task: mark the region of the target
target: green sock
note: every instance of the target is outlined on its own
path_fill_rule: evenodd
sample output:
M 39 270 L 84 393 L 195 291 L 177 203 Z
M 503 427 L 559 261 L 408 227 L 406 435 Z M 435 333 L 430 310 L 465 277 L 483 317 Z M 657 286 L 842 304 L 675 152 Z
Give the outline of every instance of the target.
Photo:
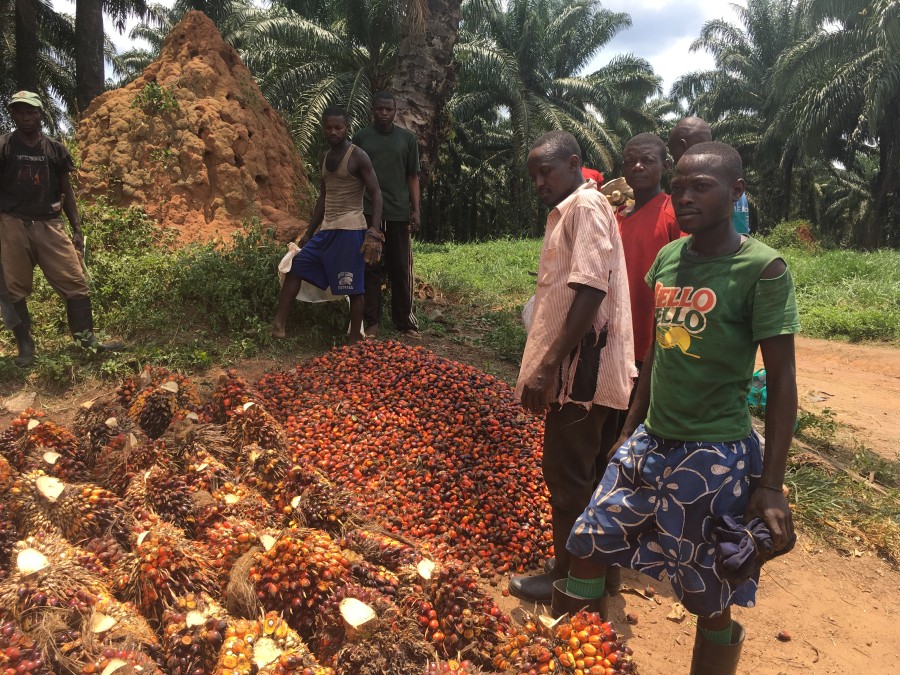
M 566 590 L 568 594 L 585 599 L 598 599 L 603 596 L 605 589 L 605 576 L 593 579 L 580 579 L 575 577 L 570 574 L 568 578 Z
M 701 636 L 705 641 L 711 644 L 723 646 L 727 646 L 732 643 L 733 627 L 733 622 L 730 622 L 726 628 L 718 631 L 708 630 L 698 626 L 698 629 Z

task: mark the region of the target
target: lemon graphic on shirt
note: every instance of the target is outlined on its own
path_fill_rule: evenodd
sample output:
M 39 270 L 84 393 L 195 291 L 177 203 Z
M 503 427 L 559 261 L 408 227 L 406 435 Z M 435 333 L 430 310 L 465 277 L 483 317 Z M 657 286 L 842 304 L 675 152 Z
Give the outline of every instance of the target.
M 701 358 L 697 355 L 688 352 L 691 344 L 693 337 L 683 326 L 673 326 L 668 329 L 657 327 L 657 343 L 664 349 L 670 349 L 677 348 L 684 354 L 693 358 Z M 696 339 L 703 339 L 698 337 Z

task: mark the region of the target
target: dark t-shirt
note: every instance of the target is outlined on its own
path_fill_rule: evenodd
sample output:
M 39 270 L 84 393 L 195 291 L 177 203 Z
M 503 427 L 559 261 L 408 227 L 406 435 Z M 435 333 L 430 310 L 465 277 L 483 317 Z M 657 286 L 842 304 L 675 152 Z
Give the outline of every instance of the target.
M 359 146 L 369 155 L 382 192 L 383 204 L 382 219 L 389 221 L 408 221 L 410 214 L 410 196 L 407 181 L 407 177 L 417 174 L 420 169 L 417 139 L 412 132 L 394 125 L 389 133 L 384 133 L 371 125 L 362 130 L 353 137 L 353 144 Z M 366 194 L 364 206 L 365 213 L 371 216 L 371 202 Z
M 59 216 L 61 196 L 60 181 L 62 176 L 75 169 L 72 157 L 64 145 L 42 135 L 40 141 L 34 146 L 27 145 L 15 131 L 0 137 L 0 212 L 12 214 L 27 219 L 45 220 Z

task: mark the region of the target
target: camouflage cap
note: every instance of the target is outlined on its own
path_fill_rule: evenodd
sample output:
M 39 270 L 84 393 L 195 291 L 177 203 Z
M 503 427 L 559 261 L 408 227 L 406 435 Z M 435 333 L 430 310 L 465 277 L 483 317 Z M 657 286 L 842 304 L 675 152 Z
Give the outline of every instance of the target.
M 35 92 L 24 91 L 19 91 L 13 94 L 7 107 L 10 107 L 15 104 L 20 103 L 28 105 L 43 110 L 43 106 L 39 96 Z

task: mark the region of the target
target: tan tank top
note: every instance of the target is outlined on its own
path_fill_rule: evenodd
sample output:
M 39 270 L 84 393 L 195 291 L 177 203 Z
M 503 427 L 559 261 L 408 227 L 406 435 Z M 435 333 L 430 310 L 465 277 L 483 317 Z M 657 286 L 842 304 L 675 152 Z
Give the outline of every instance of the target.
M 364 182 L 349 172 L 348 166 L 351 155 L 357 146 L 351 144 L 336 171 L 331 172 L 326 169 L 326 158 L 323 158 L 321 168 L 326 191 L 324 220 L 319 230 L 359 230 L 367 227 L 363 211 L 363 196 L 365 189 Z

